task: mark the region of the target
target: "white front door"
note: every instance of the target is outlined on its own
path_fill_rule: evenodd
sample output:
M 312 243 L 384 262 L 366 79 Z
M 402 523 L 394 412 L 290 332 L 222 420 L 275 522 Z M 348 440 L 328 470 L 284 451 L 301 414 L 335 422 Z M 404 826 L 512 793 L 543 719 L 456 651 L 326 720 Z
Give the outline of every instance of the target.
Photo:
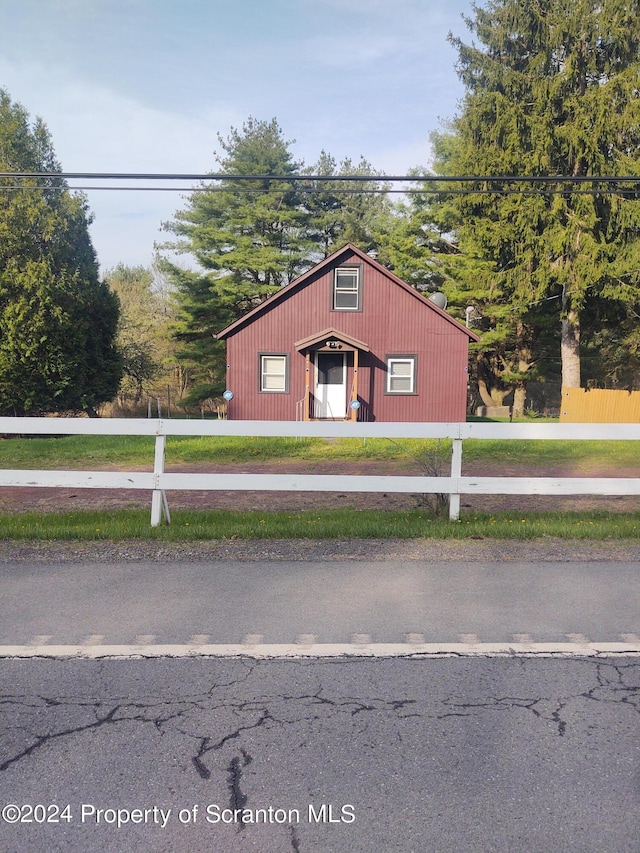
M 315 382 L 314 395 L 315 399 L 314 418 L 335 418 L 340 419 L 346 417 L 346 401 L 347 397 L 346 388 L 347 374 L 345 353 L 317 352 L 315 366 Z

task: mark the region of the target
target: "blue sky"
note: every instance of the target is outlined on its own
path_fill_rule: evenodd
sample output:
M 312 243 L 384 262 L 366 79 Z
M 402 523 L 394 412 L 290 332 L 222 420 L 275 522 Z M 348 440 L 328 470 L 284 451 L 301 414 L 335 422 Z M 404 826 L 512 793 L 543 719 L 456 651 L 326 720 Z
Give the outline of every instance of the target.
M 241 126 L 248 116 L 266 120 L 276 117 L 296 159 L 310 166 L 324 149 L 338 158 L 363 156 L 387 174 L 404 174 L 412 167 L 429 163 L 428 136 L 442 120 L 453 116 L 463 92 L 455 71 L 456 53 L 446 40 L 448 31 L 469 40 L 462 16 L 471 12 L 471 0 L 0 0 L 0 84 L 34 116 L 39 114 L 49 127 L 58 159 L 65 171 L 124 172 L 206 172 L 216 168 L 217 135 Z M 87 192 L 95 219 L 91 233 L 103 270 L 118 263 L 150 265 L 154 242 L 164 239 L 158 227 L 185 204 L 177 192 Z

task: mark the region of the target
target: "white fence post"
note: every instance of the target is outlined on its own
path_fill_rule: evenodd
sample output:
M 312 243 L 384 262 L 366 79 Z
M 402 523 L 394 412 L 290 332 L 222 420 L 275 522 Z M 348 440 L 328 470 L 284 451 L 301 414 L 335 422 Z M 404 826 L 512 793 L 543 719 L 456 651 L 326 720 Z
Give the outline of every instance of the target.
M 152 494 L 151 519 L 151 526 L 154 527 L 160 526 L 163 514 L 168 524 L 170 524 L 170 516 L 167 498 L 165 492 L 160 487 L 159 476 L 164 473 L 164 467 L 166 440 L 166 434 L 157 434 L 155 442 L 154 465 L 154 488 Z
M 453 438 L 452 445 L 451 470 L 450 475 L 452 479 L 456 480 L 456 491 L 451 492 L 449 498 L 449 521 L 458 521 L 460 513 L 460 494 L 458 490 L 459 486 L 457 482 L 461 476 L 462 466 L 462 439 L 458 438 Z
M 0 469 L 0 487 L 107 488 L 152 491 L 151 525 L 158 526 L 165 519 L 170 522 L 166 490 L 294 491 L 349 492 L 445 493 L 450 495 L 450 521 L 459 521 L 461 495 L 501 494 L 506 495 L 640 495 L 640 476 L 614 478 L 510 476 L 462 476 L 462 439 L 640 441 L 640 423 L 574 424 L 499 424 L 468 422 L 453 424 L 421 423 L 329 422 L 215 421 L 128 419 L 50 418 L 27 418 L 0 416 L 0 436 L 22 434 L 155 436 L 154 472 L 93 471 Z M 181 436 L 269 436 L 333 438 L 389 438 L 448 439 L 453 440 L 450 477 L 353 475 L 206 473 L 164 473 L 166 435 Z

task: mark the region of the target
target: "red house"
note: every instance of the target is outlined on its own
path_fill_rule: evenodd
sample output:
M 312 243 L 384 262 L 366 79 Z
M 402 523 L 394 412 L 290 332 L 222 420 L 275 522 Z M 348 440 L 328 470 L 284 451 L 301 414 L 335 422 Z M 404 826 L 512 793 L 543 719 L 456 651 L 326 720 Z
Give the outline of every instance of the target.
M 334 253 L 218 334 L 227 344 L 227 389 L 234 395 L 228 402 L 229 419 L 288 420 L 442 421 L 455 423 L 466 419 L 469 340 L 478 340 L 477 336 L 424 296 L 350 243 Z

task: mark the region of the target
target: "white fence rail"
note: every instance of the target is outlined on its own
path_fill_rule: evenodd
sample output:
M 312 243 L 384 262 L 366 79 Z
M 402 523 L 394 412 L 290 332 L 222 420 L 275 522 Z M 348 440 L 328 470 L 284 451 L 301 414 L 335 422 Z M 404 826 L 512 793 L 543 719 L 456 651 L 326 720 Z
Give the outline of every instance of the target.
M 153 472 L 125 472 L 0 469 L 0 486 L 139 489 L 152 492 L 151 526 L 160 525 L 163 516 L 170 522 L 166 491 L 179 490 L 324 491 L 329 492 L 397 492 L 417 494 L 449 494 L 450 520 L 458 520 L 461 494 L 640 495 L 640 478 L 462 477 L 462 441 L 470 439 L 531 440 L 640 440 L 640 424 L 548 424 L 436 423 L 298 422 L 146 419 L 26 418 L 0 417 L 0 435 L 146 435 L 155 437 Z M 450 476 L 363 476 L 294 474 L 180 473 L 164 472 L 166 436 L 239 436 L 320 437 L 329 438 L 452 439 Z

